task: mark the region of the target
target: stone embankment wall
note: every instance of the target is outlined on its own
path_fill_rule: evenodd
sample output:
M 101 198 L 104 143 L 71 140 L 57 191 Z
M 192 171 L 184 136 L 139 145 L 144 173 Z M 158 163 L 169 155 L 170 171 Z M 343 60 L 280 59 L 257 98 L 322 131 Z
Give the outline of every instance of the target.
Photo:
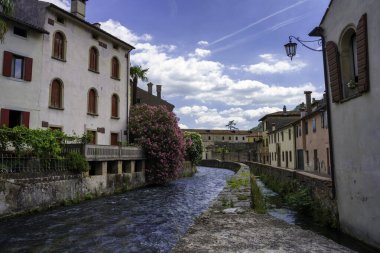
M 318 217 L 322 223 L 327 219 L 336 226 L 338 226 L 339 220 L 336 199 L 334 199 L 332 191 L 332 180 L 329 178 L 323 177 L 305 172 L 286 169 L 271 166 L 259 163 L 249 162 L 244 162 L 251 168 L 251 172 L 255 175 L 267 175 L 273 178 L 279 182 L 290 183 L 295 180 L 305 187 L 311 190 L 311 196 L 317 206 L 319 212 L 328 217 Z
M 231 170 L 235 172 L 239 171 L 240 167 L 241 169 L 241 164 L 240 164 L 236 162 L 222 161 L 218 160 L 214 159 L 216 160 L 202 160 L 199 164 L 200 166 L 216 168 L 222 168 Z
M 109 195 L 145 186 L 145 171 L 140 172 L 96 175 L 91 176 L 76 174 L 71 174 L 67 172 L 49 174 L 45 173 L 37 174 L 38 173 L 31 174 L 3 175 L 0 179 L 0 218 L 28 212 L 36 210 L 42 210 L 51 207 L 71 203 L 75 203 L 85 199 L 90 199 L 99 196 Z
M 195 165 L 194 165 L 189 161 L 185 161 L 183 165 L 182 177 L 190 177 L 194 175 L 197 171 L 197 169 Z

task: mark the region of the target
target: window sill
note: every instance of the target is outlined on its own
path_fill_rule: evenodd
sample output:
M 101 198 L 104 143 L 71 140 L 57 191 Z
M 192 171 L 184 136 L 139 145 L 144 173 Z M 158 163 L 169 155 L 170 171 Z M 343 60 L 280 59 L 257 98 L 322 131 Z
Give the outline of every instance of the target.
M 88 112 L 87 115 L 94 116 L 94 117 L 99 116 L 97 113 L 94 113 Z
M 357 93 L 349 97 L 343 99 L 339 101 L 340 104 L 344 103 L 348 101 L 356 98 L 362 96 L 362 93 Z
M 65 109 L 60 107 L 49 106 L 49 109 L 59 110 L 63 111 Z
M 111 116 L 111 119 L 118 120 L 121 118 L 119 117 Z
M 116 77 L 112 77 L 111 75 L 111 79 L 115 80 L 120 81 L 120 78 Z
M 66 59 L 63 59 L 52 56 L 51 58 L 58 61 L 62 62 L 66 62 Z
M 88 71 L 98 74 L 100 74 L 100 72 L 96 70 L 90 69 L 88 69 Z

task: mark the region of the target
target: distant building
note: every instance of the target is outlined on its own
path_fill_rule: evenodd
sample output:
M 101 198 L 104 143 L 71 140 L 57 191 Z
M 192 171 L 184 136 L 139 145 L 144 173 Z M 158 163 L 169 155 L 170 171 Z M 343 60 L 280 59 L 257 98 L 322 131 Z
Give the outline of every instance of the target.
M 0 50 L 0 67 L 3 71 L 0 77 L 0 90 L 1 126 L 13 127 L 21 124 L 31 128 L 50 128 L 59 129 L 68 134 L 82 134 L 88 132 L 92 132 L 94 144 L 115 145 L 122 141 L 126 141 L 128 107 L 129 81 L 129 54 L 133 47 L 101 29 L 99 24 L 90 24 L 85 20 L 86 0 L 71 0 L 71 12 L 66 11 L 52 4 L 35 0 L 14 0 L 14 13 L 12 17 L 0 13 L 1 17 L 6 20 L 9 28 Z
M 380 34 L 379 26 L 380 22 L 380 0 L 332 0 L 322 20 L 319 28 L 326 42 L 325 54 L 327 59 L 327 71 L 330 97 L 332 140 L 336 194 L 339 212 L 340 226 L 343 231 L 356 237 L 380 249 L 380 126 L 380 54 L 379 50 Z
M 161 94 L 162 90 L 162 86 L 160 85 L 156 85 L 156 92 L 157 96 L 153 95 L 153 83 L 149 82 L 147 85 L 148 87 L 148 91 L 146 91 L 138 87 L 137 88 L 136 100 L 136 104 L 145 104 L 153 106 L 163 105 L 167 107 L 169 111 L 173 111 L 175 106 L 172 104 L 163 99 Z
M 269 164 L 274 165 L 272 166 L 280 167 L 288 169 L 295 169 L 295 159 L 294 130 L 293 126 L 291 121 L 291 123 L 286 124 L 277 128 L 276 127 L 275 123 L 272 123 L 272 130 L 268 132 L 268 137 L 269 143 L 268 147 L 269 153 Z

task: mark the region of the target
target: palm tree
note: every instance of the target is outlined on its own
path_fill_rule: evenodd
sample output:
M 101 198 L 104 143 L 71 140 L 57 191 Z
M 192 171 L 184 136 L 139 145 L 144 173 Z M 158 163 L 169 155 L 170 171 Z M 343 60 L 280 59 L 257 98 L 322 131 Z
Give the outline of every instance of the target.
M 138 79 L 143 80 L 141 81 L 147 82 L 148 80 L 147 73 L 149 69 L 142 69 L 142 67 L 138 65 L 136 66 L 132 66 L 130 69 L 130 73 L 132 85 L 132 105 L 136 104 L 137 87 Z
M 0 12 L 1 12 L 6 15 L 11 15 L 13 11 L 13 1 L 11 0 L 0 0 Z M 8 30 L 8 28 L 6 23 L 1 17 L 0 20 L 0 39 L 1 43 L 3 43 L 5 35 Z

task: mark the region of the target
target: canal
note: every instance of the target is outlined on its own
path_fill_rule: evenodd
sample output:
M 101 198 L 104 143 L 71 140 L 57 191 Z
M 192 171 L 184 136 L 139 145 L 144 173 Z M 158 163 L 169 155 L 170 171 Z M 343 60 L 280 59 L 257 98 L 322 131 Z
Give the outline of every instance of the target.
M 153 187 L 135 190 L 124 194 L 87 201 L 77 205 L 59 208 L 46 212 L 25 217 L 20 217 L 0 222 L 0 252 L 7 252 L 142 252 L 146 253 L 153 252 L 169 252 L 179 239 L 187 230 L 197 216 L 208 207 L 225 185 L 228 178 L 234 174 L 229 170 L 198 167 L 198 172 L 193 177 L 178 180 L 163 187 Z

